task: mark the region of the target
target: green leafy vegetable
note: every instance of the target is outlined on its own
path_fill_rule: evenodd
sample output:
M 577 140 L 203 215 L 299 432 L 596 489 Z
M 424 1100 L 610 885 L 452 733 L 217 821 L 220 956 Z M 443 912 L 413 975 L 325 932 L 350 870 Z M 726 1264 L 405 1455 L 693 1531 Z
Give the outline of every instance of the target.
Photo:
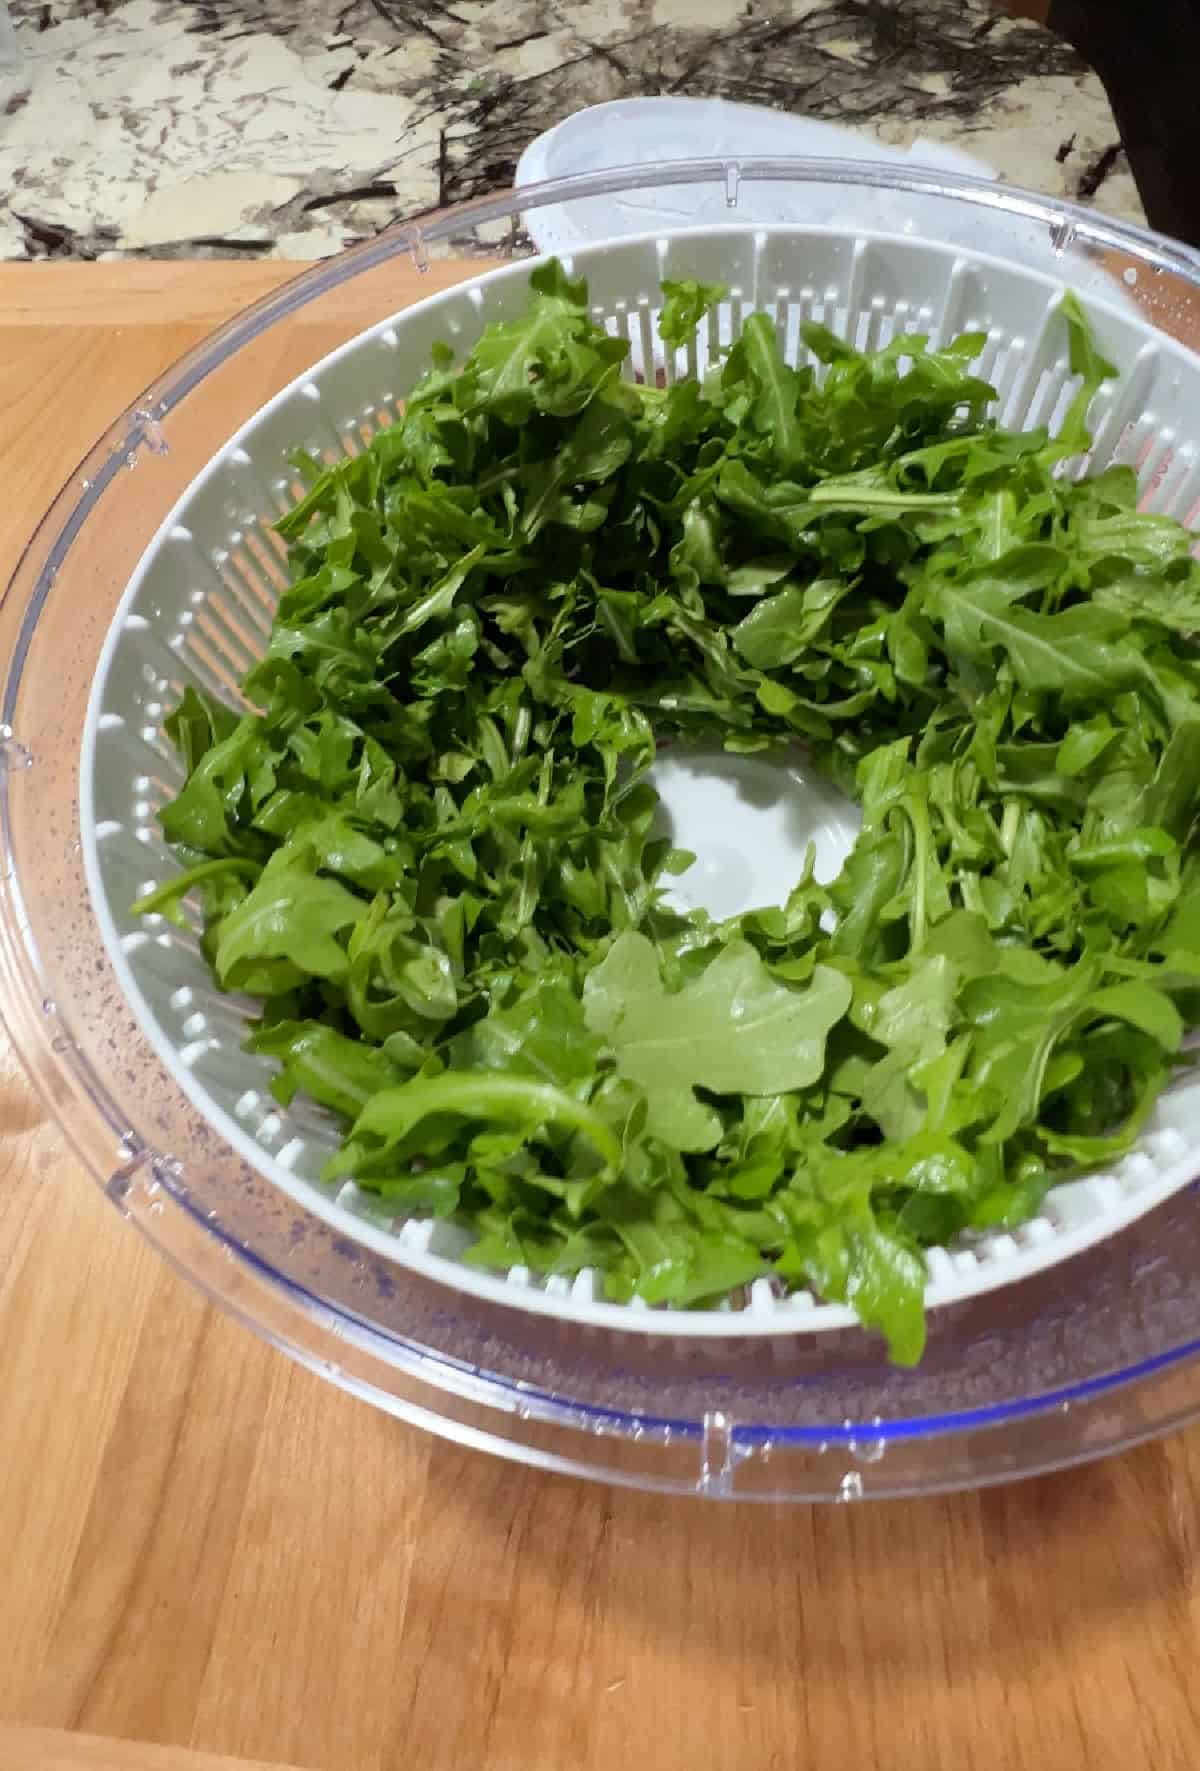
M 713 1148 L 724 1129 L 719 1112 L 696 1101 L 696 1087 L 717 1095 L 777 1095 L 817 1083 L 824 1067 L 825 1037 L 850 1006 L 852 989 L 845 975 L 821 965 L 802 991 L 774 980 L 755 949 L 746 941 L 733 941 L 719 950 L 705 970 L 672 994 L 663 989 L 654 943 L 632 929 L 621 934 L 584 982 L 584 1019 L 615 1055 L 618 1074 L 638 1085 L 648 1101 L 647 1130 L 675 1149 L 700 1151 Z
M 905 1362 L 921 1355 L 926 1246 L 1030 1216 L 1054 1181 L 1128 1147 L 1200 1016 L 1200 662 L 1200 570 L 1181 526 L 1139 510 L 1131 469 L 1077 478 L 1060 467 L 1086 447 L 1089 402 L 1111 372 L 1073 298 L 1062 301 L 1064 339 L 1078 384 L 1059 435 L 998 429 L 971 335 L 938 349 L 908 333 L 870 354 L 806 325 L 802 366 L 785 363 L 773 319 L 754 313 L 703 378 L 650 386 L 622 377 L 626 348 L 591 319 L 585 286 L 551 262 L 534 272 L 528 311 L 488 329 L 461 366 L 443 348 L 396 421 L 351 460 L 299 463 L 310 489 L 278 526 L 291 547 L 291 580 L 240 714 L 189 690 L 168 722 L 187 780 L 161 819 L 186 866 L 137 908 L 200 922 L 218 984 L 262 1001 L 251 1047 L 276 1059 L 281 1102 L 302 1091 L 340 1118 L 347 1135 L 328 1168 L 405 1212 L 452 1216 L 475 1232 L 474 1261 L 562 1274 L 599 1269 L 610 1297 L 688 1306 L 764 1277 L 849 1303 Z M 823 889 L 806 869 L 787 902 L 720 923 L 671 910 L 663 883 L 690 863 L 659 836 L 646 772 L 660 742 L 716 740 L 739 752 L 799 744 L 862 807 L 863 829 L 838 879 Z M 666 283 L 659 332 L 672 353 L 689 348 L 727 292 L 715 285 Z

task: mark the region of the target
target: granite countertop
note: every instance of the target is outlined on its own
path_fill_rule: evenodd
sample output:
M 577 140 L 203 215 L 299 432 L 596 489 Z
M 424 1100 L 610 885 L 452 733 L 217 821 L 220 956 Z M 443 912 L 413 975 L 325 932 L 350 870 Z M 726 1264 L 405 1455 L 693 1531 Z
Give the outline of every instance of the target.
M 586 104 L 638 94 L 717 95 L 843 123 L 900 146 L 918 138 L 952 142 L 979 155 L 1012 182 L 1094 204 L 1114 216 L 1141 221 L 1142 211 L 1103 89 L 1074 51 L 1037 26 L 1011 20 L 977 0 L 473 0 L 9 0 L 16 33 L 0 53 L 0 258 L 229 257 L 317 258 L 423 211 L 506 187 L 520 152 L 537 134 Z

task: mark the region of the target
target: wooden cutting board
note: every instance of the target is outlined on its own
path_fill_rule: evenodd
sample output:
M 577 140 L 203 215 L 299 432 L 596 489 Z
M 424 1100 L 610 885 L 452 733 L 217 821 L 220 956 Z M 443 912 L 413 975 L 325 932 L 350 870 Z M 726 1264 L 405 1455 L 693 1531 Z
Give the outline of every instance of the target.
M 1097 1466 L 984 1494 L 860 1508 L 739 1508 L 643 1496 L 540 1475 L 422 1436 L 319 1382 L 204 1303 L 120 1221 L 70 1155 L 6 1052 L 0 1055 L 0 1771 L 222 1771 L 257 1761 L 324 1771 L 608 1771 L 618 1765 L 666 1771 L 861 1771 L 865 1768 L 1190 1767 L 1200 1755 L 1196 1562 L 1200 1431 Z M 151 378 L 219 321 L 287 274 L 269 264 L 0 266 L 0 555 L 8 561 L 89 441 Z M 314 331 L 313 357 L 335 339 Z
M 54 1729 L 0 1726 L 0 1766 L 5 1771 L 297 1771 L 293 1768 L 240 1757 L 195 1752 L 180 1747 L 152 1745 Z

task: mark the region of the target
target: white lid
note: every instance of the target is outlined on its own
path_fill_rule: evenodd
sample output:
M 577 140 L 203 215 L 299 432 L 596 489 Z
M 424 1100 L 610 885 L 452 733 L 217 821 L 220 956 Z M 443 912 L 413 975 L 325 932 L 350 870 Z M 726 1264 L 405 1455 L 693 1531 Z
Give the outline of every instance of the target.
M 646 97 L 623 99 L 583 109 L 537 138 L 520 157 L 514 182 L 517 189 L 536 182 L 621 166 L 644 165 L 673 160 L 746 156 L 856 159 L 937 169 L 994 179 L 993 167 L 955 147 L 922 141 L 902 150 L 838 125 L 717 98 Z M 543 250 L 566 250 L 591 238 L 644 230 L 658 219 L 675 225 L 730 220 L 723 195 L 701 186 L 628 193 L 624 198 L 600 198 L 530 213 L 526 227 Z M 797 213 L 797 196 L 784 183 L 744 186 L 738 201 L 738 219 L 772 221 L 824 219 L 811 213 L 811 192 L 804 194 L 805 214 Z M 898 200 L 885 192 L 881 201 L 890 206 Z
M 568 254 L 592 242 L 664 228 L 724 226 L 731 222 L 793 223 L 895 233 L 947 241 L 967 252 L 997 255 L 1068 283 L 1082 296 L 1128 305 L 1122 289 L 1104 269 L 1056 246 L 1043 224 L 1020 216 L 951 202 L 935 194 L 747 178 L 740 181 L 735 211 L 714 182 L 635 189 L 528 210 L 522 218 L 527 232 L 541 251 Z M 616 100 L 579 111 L 533 141 L 518 161 L 514 187 L 608 170 L 682 160 L 792 157 L 858 160 L 996 180 L 996 169 L 953 145 L 922 140 L 900 149 L 838 125 L 717 98 L 647 97 Z

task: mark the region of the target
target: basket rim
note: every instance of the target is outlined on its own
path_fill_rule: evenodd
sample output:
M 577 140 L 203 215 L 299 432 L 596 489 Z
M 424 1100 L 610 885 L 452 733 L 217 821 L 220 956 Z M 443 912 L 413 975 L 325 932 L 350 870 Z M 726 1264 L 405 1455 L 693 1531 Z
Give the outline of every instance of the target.
M 314 1183 L 296 1177 L 240 1125 L 178 1057 L 177 1049 L 148 1001 L 123 950 L 102 877 L 95 818 L 98 724 L 103 698 L 125 618 L 171 531 L 185 521 L 187 506 L 280 406 L 339 362 L 397 326 L 483 286 L 522 280 L 549 255 L 539 254 L 491 269 L 385 316 L 307 367 L 239 426 L 176 499 L 141 556 L 112 615 L 91 686 L 80 749 L 80 830 L 88 892 L 109 959 L 144 1036 L 186 1097 L 242 1159 L 301 1208 L 373 1252 L 471 1297 L 581 1325 L 691 1339 L 812 1334 L 859 1327 L 857 1315 L 847 1306 L 817 1302 L 793 1313 L 786 1308 L 682 1311 L 580 1299 L 468 1267 L 453 1257 L 407 1246 L 401 1236 L 351 1212 Z M 977 1262 L 968 1276 L 929 1278 L 925 1307 L 931 1311 L 1010 1285 L 1064 1262 L 1136 1220 L 1195 1177 L 1195 1160 L 1185 1157 L 1167 1166 L 1155 1183 L 1124 1196 L 1121 1207 L 1002 1260 Z M 721 226 L 647 229 L 645 233 L 588 244 L 563 259 L 582 268 L 608 252 L 679 238 L 759 235 L 835 238 L 905 250 L 939 251 L 949 260 L 1012 272 L 1007 260 L 972 249 L 872 228 L 840 228 L 827 224 L 731 222 Z M 1194 362 L 1194 354 L 1143 319 L 1147 339 Z M 1063 286 L 1040 270 L 1026 269 L 1023 276 L 1047 292 L 1049 312 Z M 1111 317 L 1129 323 L 1128 305 L 1113 300 Z

